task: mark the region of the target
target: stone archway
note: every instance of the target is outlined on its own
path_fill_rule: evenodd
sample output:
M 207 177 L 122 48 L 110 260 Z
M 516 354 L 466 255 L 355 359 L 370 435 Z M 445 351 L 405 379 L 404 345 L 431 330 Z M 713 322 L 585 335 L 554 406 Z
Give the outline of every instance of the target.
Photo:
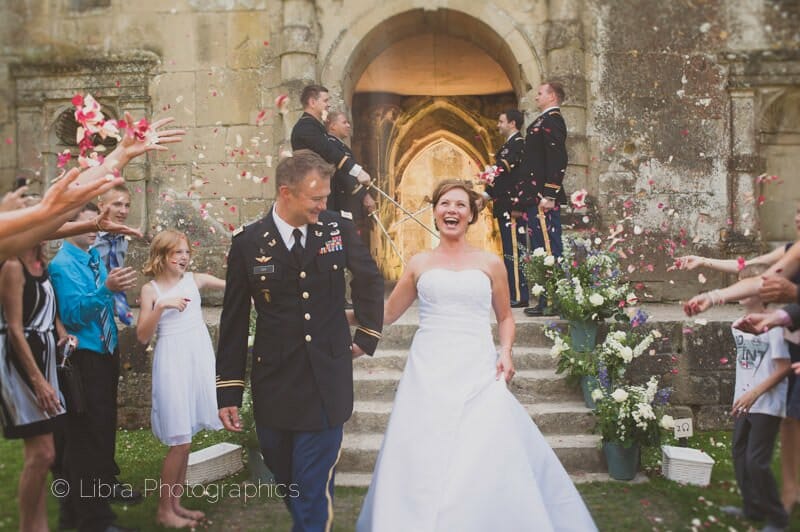
M 763 95 L 764 110 L 758 127 L 759 139 L 759 154 L 765 163 L 765 174 L 779 177 L 780 181 L 765 180 L 758 184 L 757 193 L 765 199 L 759 207 L 759 221 L 763 239 L 767 241 L 794 241 L 797 237 L 794 221 L 794 216 L 798 200 L 800 200 L 800 181 L 793 176 L 800 165 L 800 88 L 794 87 Z
M 474 179 L 503 141 L 496 130 L 497 115 L 509 108 L 520 108 L 520 101 L 539 80 L 541 67 L 533 46 L 506 19 L 501 21 L 495 14 L 468 2 L 448 3 L 448 9 L 398 11 L 392 2 L 360 17 L 337 39 L 322 63 L 320 81 L 331 90 L 340 107 L 351 110 L 354 127 L 353 149 L 357 159 L 364 163 L 381 188 L 412 210 L 417 210 L 421 197 L 430 193 L 436 181 L 448 177 Z M 424 230 L 412 222 L 397 225 L 405 214 L 384 200 L 380 209 L 381 219 L 406 257 L 431 246 L 415 232 Z M 399 259 L 382 233 L 375 228 L 372 234 L 372 250 L 387 279 L 396 279 L 401 271 Z M 499 236 L 488 215 L 469 233 L 486 248 L 500 253 Z M 423 180 L 418 172 L 428 173 Z

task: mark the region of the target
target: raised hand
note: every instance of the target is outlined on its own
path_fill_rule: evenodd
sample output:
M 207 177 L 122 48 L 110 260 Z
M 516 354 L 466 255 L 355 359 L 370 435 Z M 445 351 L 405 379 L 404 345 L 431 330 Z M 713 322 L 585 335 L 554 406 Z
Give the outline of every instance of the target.
M 127 267 L 120 268 L 113 268 L 109 272 L 104 285 L 112 292 L 122 292 L 134 287 L 137 279 L 137 273 L 133 268 Z
M 110 219 L 110 205 L 104 208 L 95 220 L 95 224 L 103 231 L 110 233 L 119 234 L 139 238 L 143 238 L 143 234 L 140 230 L 121 224 L 115 222 Z
M 675 266 L 680 270 L 687 270 L 691 271 L 703 265 L 704 263 L 704 258 L 699 256 L 691 255 L 686 256 L 682 256 L 675 259 Z
M 753 334 L 761 334 L 775 327 L 784 325 L 783 320 L 783 316 L 777 311 L 762 313 L 755 313 L 749 314 L 735 321 L 732 325 L 736 329 Z
M 776 302 L 790 303 L 798 301 L 798 286 L 787 279 L 779 275 L 762 276 L 763 282 L 759 291 L 759 295 L 765 303 Z
M 97 174 L 96 178 L 81 184 L 75 182 L 81 174 L 79 168 L 73 168 L 51 186 L 45 193 L 39 205 L 50 217 L 56 217 L 81 207 L 103 193 L 124 182 L 122 178 L 115 178 L 110 175 L 102 176 Z M 94 168 L 85 173 L 97 173 Z
M 159 131 L 160 128 L 174 121 L 172 117 L 163 118 L 149 124 L 143 119 L 136 124 L 129 112 L 125 112 L 124 119 L 126 126 L 124 135 L 117 147 L 109 157 L 123 166 L 132 159 L 150 151 L 163 151 L 169 149 L 164 144 L 180 142 L 186 133 L 184 129 L 172 129 Z
M 693 316 L 702 313 L 712 306 L 711 297 L 706 293 L 702 293 L 695 296 L 685 303 L 683 309 L 687 316 Z
M 0 212 L 20 209 L 26 206 L 24 198 L 22 196 L 28 190 L 28 186 L 22 186 L 14 191 L 6 193 L 0 201 Z

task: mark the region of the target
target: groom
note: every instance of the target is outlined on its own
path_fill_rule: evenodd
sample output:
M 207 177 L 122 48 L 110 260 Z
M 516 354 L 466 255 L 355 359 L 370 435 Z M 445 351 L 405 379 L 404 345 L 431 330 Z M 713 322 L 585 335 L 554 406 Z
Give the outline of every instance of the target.
M 228 259 L 227 277 L 217 355 L 217 393 L 220 418 L 227 430 L 242 431 L 238 410 L 242 403 L 251 299 L 255 302 L 257 317 L 251 364 L 251 382 L 256 428 L 264 459 L 280 487 L 294 523 L 292 531 L 328 531 L 332 525 L 333 473 L 340 454 L 343 425 L 353 412 L 352 359 L 365 353 L 372 355 L 382 334 L 384 279 L 351 222 L 325 208 L 334 167 L 310 150 L 299 150 L 279 163 L 275 173 L 277 200 L 266 217 L 234 232 Z M 352 339 L 345 313 L 345 267 L 352 273 L 351 293 L 355 316 L 359 324 Z

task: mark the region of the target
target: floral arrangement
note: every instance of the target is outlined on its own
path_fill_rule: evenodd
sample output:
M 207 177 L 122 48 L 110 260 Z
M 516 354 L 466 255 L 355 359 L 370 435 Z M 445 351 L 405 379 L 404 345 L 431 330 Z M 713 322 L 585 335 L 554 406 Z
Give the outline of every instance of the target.
M 639 300 L 629 289 L 628 283 L 623 281 L 618 254 L 594 248 L 591 240 L 576 238 L 565 242 L 563 255 L 558 263 L 561 273 L 556 283 L 553 295 L 557 308 L 563 318 L 576 321 L 598 321 L 612 317 L 620 321 L 627 321 L 624 311 L 625 306 L 635 304 Z
M 659 443 L 662 429 L 670 430 L 675 425 L 672 417 L 663 413 L 672 391 L 667 388 L 659 389 L 658 377 L 652 376 L 646 385 L 622 385 L 610 391 L 601 387 L 594 390 L 591 395 L 597 403 L 596 413 L 597 419 L 596 431 L 600 433 L 604 442 L 617 444 L 626 447 L 634 445 L 655 445 Z
M 528 281 L 531 293 L 536 299 L 543 293 L 547 294 L 549 299 L 551 299 L 556 289 L 557 282 L 562 278 L 563 274 L 560 263 L 561 259 L 546 253 L 545 249 L 540 247 L 530 252 L 524 251 L 520 259 L 523 273 Z
M 479 181 L 487 185 L 492 185 L 496 177 L 501 173 L 499 168 L 495 165 L 486 165 L 483 171 L 477 174 Z
M 587 376 L 593 376 L 597 374 L 597 369 L 596 358 L 592 351 L 585 352 L 577 351 L 572 349 L 571 341 L 569 335 L 563 335 L 557 327 L 551 326 L 545 330 L 545 335 L 554 342 L 550 352 L 551 357 L 557 361 L 557 374 L 565 373 L 569 380 L 578 380 L 582 377 Z
M 630 330 L 614 330 L 608 333 L 604 341 L 595 348 L 595 355 L 597 359 L 598 373 L 598 378 L 602 386 L 608 387 L 615 383 L 621 382 L 624 377 L 626 368 L 631 362 L 649 350 L 655 339 L 661 336 L 659 331 L 653 330 L 645 334 L 639 333 L 635 326 Z M 633 315 L 632 323 L 636 323 L 637 315 Z M 638 310 L 637 314 L 643 312 Z

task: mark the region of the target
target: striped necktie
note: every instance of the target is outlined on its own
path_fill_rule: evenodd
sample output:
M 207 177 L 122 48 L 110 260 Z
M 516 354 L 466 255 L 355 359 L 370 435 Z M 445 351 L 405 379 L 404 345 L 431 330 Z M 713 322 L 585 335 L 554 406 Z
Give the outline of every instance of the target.
M 113 355 L 116 345 L 112 328 L 114 326 L 112 317 L 107 305 L 102 308 L 99 315 L 102 332 L 102 341 L 105 352 Z M 92 254 L 89 262 L 89 266 L 94 275 L 95 287 L 99 288 L 102 284 L 100 272 L 100 262 L 97 255 Z
M 120 321 L 127 326 L 131 326 L 133 322 L 131 310 L 126 298 L 126 294 L 122 291 L 113 293 L 115 312 Z M 117 253 L 117 246 L 120 239 L 125 237 L 119 235 L 115 235 L 111 233 L 107 233 L 105 237 L 109 245 L 108 263 L 109 269 L 117 268 L 122 266 L 119 261 Z

